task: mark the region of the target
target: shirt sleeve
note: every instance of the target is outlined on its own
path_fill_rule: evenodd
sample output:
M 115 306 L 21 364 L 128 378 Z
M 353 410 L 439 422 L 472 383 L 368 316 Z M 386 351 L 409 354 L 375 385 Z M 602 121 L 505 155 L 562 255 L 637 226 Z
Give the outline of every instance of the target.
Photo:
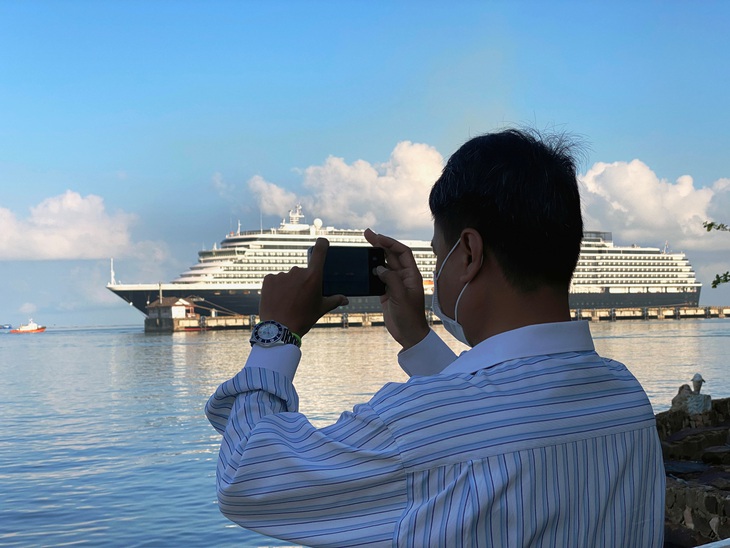
M 431 329 L 428 334 L 421 342 L 406 350 L 401 351 L 398 355 L 398 362 L 402 369 L 410 376 L 425 376 L 439 374 L 443 369 L 456 360 L 457 356 L 439 336 Z
M 244 367 L 259 367 L 268 369 L 276 372 L 290 379 L 294 378 L 301 356 L 301 352 L 300 348 L 292 344 L 270 347 L 264 347 L 257 345 L 253 345 Z
M 266 535 L 309 546 L 391 545 L 395 527 L 407 503 L 406 477 L 396 442 L 385 424 L 369 404 L 357 405 L 352 412 L 344 413 L 336 424 L 317 430 L 298 410 L 298 400 L 291 379 L 276 370 L 253 366 L 251 358 L 242 371 L 219 387 L 206 404 L 206 413 L 213 426 L 223 435 L 216 472 L 219 508 L 226 517 L 242 526 Z

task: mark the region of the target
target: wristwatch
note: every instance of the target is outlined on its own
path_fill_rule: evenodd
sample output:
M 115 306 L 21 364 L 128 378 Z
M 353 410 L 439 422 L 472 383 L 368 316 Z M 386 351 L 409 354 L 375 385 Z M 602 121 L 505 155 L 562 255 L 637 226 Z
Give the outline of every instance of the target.
M 250 339 L 251 346 L 258 345 L 264 347 L 271 347 L 289 344 L 293 344 L 299 348 L 301 345 L 301 338 L 286 327 L 276 321 L 270 320 L 260 322 L 253 327 Z

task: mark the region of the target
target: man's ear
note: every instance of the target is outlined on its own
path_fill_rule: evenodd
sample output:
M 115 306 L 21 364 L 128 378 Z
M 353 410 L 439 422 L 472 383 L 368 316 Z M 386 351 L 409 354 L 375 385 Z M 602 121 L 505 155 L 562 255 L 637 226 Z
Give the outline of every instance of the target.
M 465 228 L 460 235 L 463 247 L 466 253 L 465 260 L 465 268 L 459 280 L 464 284 L 471 281 L 478 273 L 482 267 L 484 256 L 484 247 L 482 238 L 478 231 L 472 228 Z

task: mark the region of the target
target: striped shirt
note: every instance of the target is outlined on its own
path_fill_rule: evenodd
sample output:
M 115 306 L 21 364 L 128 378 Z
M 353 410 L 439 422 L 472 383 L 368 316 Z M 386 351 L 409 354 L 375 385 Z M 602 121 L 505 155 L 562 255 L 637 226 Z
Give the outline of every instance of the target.
M 292 381 L 300 353 L 293 345 L 273 349 L 253 348 L 244 370 L 215 390 L 205 409 L 211 423 L 223 436 L 217 469 L 218 498 L 221 511 L 236 524 L 268 535 L 307 546 L 488 547 L 657 547 L 663 544 L 664 508 L 664 469 L 652 408 L 641 386 L 623 364 L 598 356 L 585 321 L 533 325 L 491 337 L 457 358 L 433 332 L 422 342 L 399 356 L 402 367 L 412 376 L 407 383 L 388 383 L 368 401 L 343 414 L 334 425 L 317 430 L 297 411 L 298 401 Z

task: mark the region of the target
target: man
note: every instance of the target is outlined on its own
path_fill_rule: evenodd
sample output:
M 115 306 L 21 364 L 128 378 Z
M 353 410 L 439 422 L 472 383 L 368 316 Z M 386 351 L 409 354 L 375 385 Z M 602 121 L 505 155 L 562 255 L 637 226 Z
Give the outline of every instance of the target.
M 453 154 L 431 192 L 429 203 L 434 219 L 433 248 L 437 258 L 432 306 L 449 332 L 473 348 L 457 357 L 425 323 L 422 281 L 409 248 L 392 239 L 367 231 L 367 241 L 386 250 L 388 267 L 378 271 L 388 290 L 382 301 L 388 331 L 403 346 L 398 362 L 411 377 L 407 383 L 390 383 L 331 426 L 317 430 L 297 410 L 297 397 L 292 382 L 300 355 L 297 336 L 305 335 L 321 315 L 346 302 L 344 296 L 321 297 L 321 271 L 328 243 L 317 241 L 310 266 L 265 278 L 259 315 L 272 323 L 256 326 L 252 351 L 243 370 L 217 390 L 207 404 L 208 418 L 223 436 L 217 473 L 220 511 L 246 528 L 309 546 L 481 547 L 486 546 L 582 546 L 649 547 L 663 544 L 664 472 L 652 408 L 640 385 L 622 364 L 597 356 L 586 322 L 570 322 L 568 291 L 583 231 L 575 164 L 566 141 L 560 137 L 542 140 L 527 132 L 509 130 L 473 138 Z

